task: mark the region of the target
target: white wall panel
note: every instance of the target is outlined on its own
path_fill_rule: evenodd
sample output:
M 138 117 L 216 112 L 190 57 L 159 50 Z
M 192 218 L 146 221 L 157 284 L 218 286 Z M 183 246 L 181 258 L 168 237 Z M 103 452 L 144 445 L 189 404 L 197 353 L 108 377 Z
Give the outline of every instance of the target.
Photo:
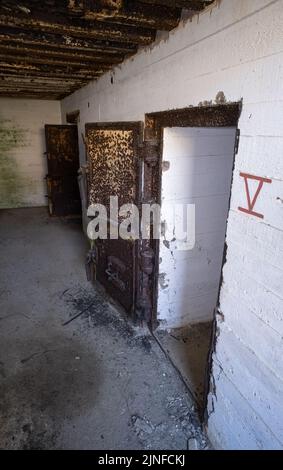
M 163 162 L 167 162 L 168 169 L 162 173 L 162 195 L 161 218 L 162 222 L 168 225 L 170 219 L 172 206 L 176 203 L 195 204 L 196 222 L 196 242 L 194 248 L 188 251 L 182 251 L 178 249 L 178 242 L 175 228 L 171 231 L 175 234 L 170 241 L 169 235 L 166 231 L 161 239 L 160 248 L 160 278 L 158 296 L 158 318 L 162 323 L 162 327 L 178 327 L 201 321 L 208 321 L 212 320 L 217 301 L 222 265 L 232 174 L 236 130 L 232 128 L 165 128 L 163 142 Z

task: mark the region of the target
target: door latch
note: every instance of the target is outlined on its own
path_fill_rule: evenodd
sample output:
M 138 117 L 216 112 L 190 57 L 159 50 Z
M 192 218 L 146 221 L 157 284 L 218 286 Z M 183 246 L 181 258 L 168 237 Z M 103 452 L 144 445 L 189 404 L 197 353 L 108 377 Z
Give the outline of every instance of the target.
M 108 277 L 108 281 L 113 283 L 117 288 L 123 292 L 126 290 L 126 285 L 124 281 L 119 277 L 119 271 L 115 265 L 112 260 L 113 257 L 109 257 L 111 258 L 108 261 L 108 265 L 105 271 Z

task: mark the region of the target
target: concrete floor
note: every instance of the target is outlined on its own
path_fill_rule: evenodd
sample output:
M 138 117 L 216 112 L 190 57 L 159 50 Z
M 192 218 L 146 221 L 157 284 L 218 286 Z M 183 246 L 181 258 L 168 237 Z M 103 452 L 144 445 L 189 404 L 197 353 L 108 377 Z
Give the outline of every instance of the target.
M 87 245 L 79 225 L 72 222 L 49 218 L 44 208 L 0 210 L 0 248 L 1 270 L 0 303 L 0 447 L 6 449 L 186 449 L 193 438 L 197 439 L 198 448 L 205 448 L 208 444 L 201 430 L 192 400 L 178 374 L 153 338 L 131 327 L 119 314 L 99 289 L 95 289 L 85 279 L 84 262 Z M 85 312 L 70 324 L 63 324 L 81 311 Z
M 207 376 L 207 364 L 211 341 L 212 327 L 212 322 L 189 325 L 188 327 L 172 330 L 168 332 L 157 330 L 156 335 L 163 348 L 169 356 L 174 365 L 178 369 L 196 401 L 202 410 L 205 406 L 205 395 Z

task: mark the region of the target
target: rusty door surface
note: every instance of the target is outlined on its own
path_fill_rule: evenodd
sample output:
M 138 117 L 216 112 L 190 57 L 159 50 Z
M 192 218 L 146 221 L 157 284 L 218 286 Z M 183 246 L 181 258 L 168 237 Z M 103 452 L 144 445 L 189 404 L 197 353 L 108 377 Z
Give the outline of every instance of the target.
M 77 215 L 81 215 L 81 203 L 78 182 L 77 178 L 79 166 L 78 133 L 76 125 L 45 125 L 46 149 L 48 173 L 46 179 L 47 179 L 48 201 L 50 215 L 60 216 Z
M 141 169 L 140 144 L 142 137 L 142 124 L 137 122 L 125 123 L 86 124 L 86 141 L 88 150 L 89 168 L 89 204 L 99 203 L 104 205 L 107 209 L 107 215 L 109 223 L 109 214 L 110 196 L 118 196 L 118 202 L 119 208 L 124 204 L 134 204 L 139 207 L 141 199 Z M 131 316 L 135 319 L 139 285 L 139 240 L 123 239 L 119 237 L 118 239 L 96 240 L 97 252 L 97 279 L 106 289 L 112 297 L 120 303 Z M 120 216 L 117 221 L 121 222 L 122 218 Z

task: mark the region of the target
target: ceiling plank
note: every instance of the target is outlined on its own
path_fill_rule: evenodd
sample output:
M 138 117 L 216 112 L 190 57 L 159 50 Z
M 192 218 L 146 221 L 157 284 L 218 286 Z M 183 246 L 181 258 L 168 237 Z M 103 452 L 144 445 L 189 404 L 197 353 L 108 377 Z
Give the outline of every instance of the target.
M 95 63 L 91 63 L 86 61 L 81 61 L 69 60 L 67 61 L 63 59 L 44 58 L 36 56 L 34 57 L 27 54 L 23 54 L 18 56 L 14 55 L 9 55 L 0 51 L 0 61 L 4 61 L 8 63 L 13 63 L 17 64 L 19 63 L 25 65 L 34 65 L 41 64 L 46 67 L 57 67 L 55 66 L 64 67 L 66 70 L 71 68 L 74 69 L 78 68 L 82 70 L 86 69 L 96 71 L 102 71 L 104 72 L 112 68 L 113 64 L 109 63 L 100 62 Z
M 0 92 L 4 93 L 5 91 L 7 94 L 12 93 L 25 93 L 23 92 L 30 93 L 34 93 L 32 94 L 39 93 L 48 93 L 57 95 L 68 94 L 75 92 L 77 89 L 76 87 L 72 87 L 63 89 L 60 88 L 56 89 L 56 93 L 53 88 L 43 87 L 33 87 L 35 88 L 22 86 L 8 87 L 4 87 L 0 85 Z
M 54 85 L 65 86 L 83 86 L 88 82 L 81 80 L 74 80 L 76 79 L 69 80 L 61 78 L 39 77 L 30 76 L 28 77 L 23 75 L 17 76 L 9 74 L 3 74 L 0 70 L 0 81 L 1 85 L 6 84 L 12 85 L 17 84 L 27 84 L 48 85 L 52 85 L 54 88 Z
M 0 97 L 2 98 L 27 99 L 48 100 L 60 100 L 65 98 L 65 97 L 69 95 L 65 93 L 63 94 L 39 93 L 32 93 L 24 91 L 25 92 L 11 92 L 7 93 L 6 91 L 2 91 L 1 93 L 0 91 Z
M 40 64 L 29 64 L 21 62 L 17 63 L 2 61 L 0 59 L 0 69 L 5 70 L 8 72 L 12 71 L 16 73 L 34 74 L 35 72 L 41 76 L 48 74 L 51 76 L 57 76 L 68 77 L 76 75 L 82 77 L 89 78 L 90 80 L 99 76 L 104 73 L 105 69 L 96 69 L 98 70 L 90 69 L 85 69 L 69 67 L 62 67 L 54 66 L 49 64 L 48 66 Z
M 62 18 L 68 18 L 72 20 L 83 20 L 107 23 L 114 25 L 115 24 L 134 26 L 153 29 L 171 30 L 172 28 L 176 27 L 180 18 L 181 9 L 172 4 L 168 7 L 154 2 L 150 3 L 142 3 L 138 0 L 89 0 L 52 2 L 45 0 L 38 2 L 30 0 L 1 0 L 8 15 L 11 12 L 14 16 L 36 18 L 40 20 L 48 20 L 50 14 L 61 23 Z
M 156 32 L 154 30 L 119 24 L 115 25 L 101 22 L 81 22 L 74 24 L 67 18 L 60 18 L 60 20 L 56 18 L 41 19 L 35 16 L 31 17 L 20 16 L 22 17 L 8 15 L 3 12 L 3 8 L 0 8 L 0 26 L 17 28 L 27 30 L 39 31 L 49 33 L 54 33 L 64 35 L 68 35 L 81 38 L 120 41 L 126 43 L 148 45 L 155 39 Z
M 70 87 L 75 86 L 79 84 L 84 82 L 76 80 L 51 79 L 38 77 L 39 78 L 23 77 L 8 77 L 10 78 L 0 76 L 0 84 L 7 87 L 16 85 L 27 86 L 38 86 L 43 85 L 50 86 L 54 87 L 54 83 L 55 84 L 60 87 Z
M 199 11 L 213 0 L 59 0 L 0 0 L 0 96 L 21 97 L 35 97 L 39 99 L 60 99 L 99 77 L 137 51 L 140 46 L 151 44 L 155 39 L 157 30 L 170 30 L 178 25 L 181 16 L 182 8 Z
M 47 48 L 41 48 L 29 46 L 30 47 L 25 46 L 21 44 L 13 45 L 7 45 L 2 43 L 0 38 L 0 54 L 8 56 L 20 55 L 21 57 L 38 58 L 42 58 L 59 60 L 68 63 L 73 61 L 76 62 L 101 63 L 113 65 L 117 64 L 123 61 L 124 55 L 106 56 L 99 54 L 86 54 L 76 53 L 51 49 Z
M 92 20 L 113 23 L 132 25 L 162 30 L 170 30 L 176 27 L 180 19 L 181 9 L 174 7 L 161 6 L 157 4 L 152 4 L 148 3 L 142 4 L 140 2 L 135 0 L 118 2 L 108 2 L 108 8 L 107 6 L 107 2 L 94 0 L 83 0 L 84 7 L 82 13 L 83 17 L 87 20 Z M 117 7 L 113 7 L 114 3 Z
M 214 2 L 216 0 L 140 0 L 141 5 L 142 4 L 148 4 L 153 5 L 164 6 L 172 8 L 176 7 L 194 11 L 200 11 L 208 5 Z
M 85 38 L 78 38 L 67 35 L 61 35 L 37 31 L 25 31 L 18 28 L 15 29 L 2 26 L 0 32 L 0 41 L 3 43 L 41 46 L 65 50 L 80 52 L 102 53 L 109 56 L 119 54 L 123 55 L 135 53 L 137 49 L 136 45 L 132 45 L 127 43 L 117 42 L 106 40 L 105 41 L 99 40 L 92 40 Z
M 71 78 L 69 79 L 88 81 L 92 80 L 98 77 L 103 73 L 100 72 L 93 72 L 93 70 L 91 74 L 82 73 L 78 71 L 74 72 L 58 70 L 56 71 L 52 70 L 48 71 L 48 69 L 39 70 L 20 68 L 11 67 L 9 64 L 0 64 L 0 76 L 9 75 L 14 76 L 36 78 L 40 77 L 45 78 L 59 78 L 66 79 Z

